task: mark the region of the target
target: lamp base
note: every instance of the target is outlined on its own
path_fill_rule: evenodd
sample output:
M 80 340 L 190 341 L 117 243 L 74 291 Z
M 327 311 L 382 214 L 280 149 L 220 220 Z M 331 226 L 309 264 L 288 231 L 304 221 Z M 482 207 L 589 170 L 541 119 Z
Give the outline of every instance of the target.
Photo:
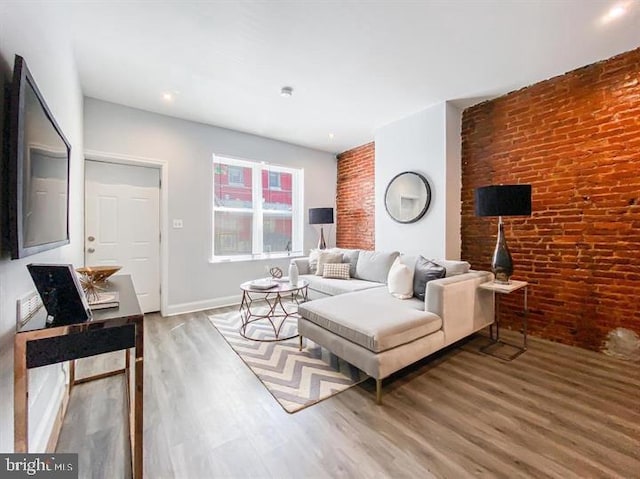
M 513 263 L 511 255 L 509 251 L 504 233 L 502 218 L 500 218 L 498 236 L 496 246 L 492 260 L 492 271 L 495 277 L 495 283 L 502 284 L 510 284 L 510 278 L 513 273 Z
M 320 236 L 318 244 L 318 249 L 322 250 L 325 249 L 326 249 L 326 244 L 323 232 L 323 228 L 321 225 L 320 232 Z
M 511 284 L 511 281 L 509 277 L 506 277 L 502 275 L 499 276 L 499 272 L 496 272 L 492 267 L 492 272 L 493 272 L 495 276 L 494 283 L 503 285 L 507 285 Z

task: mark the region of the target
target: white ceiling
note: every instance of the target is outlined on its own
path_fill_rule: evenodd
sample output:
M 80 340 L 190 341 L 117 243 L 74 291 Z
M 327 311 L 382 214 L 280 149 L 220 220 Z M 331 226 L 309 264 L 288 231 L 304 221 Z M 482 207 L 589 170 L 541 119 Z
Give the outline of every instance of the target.
M 544 0 L 320 1 L 127 1 L 109 2 L 58 2 L 73 36 L 82 87 L 88 96 L 177 117 L 265 136 L 331 152 L 340 152 L 372 140 L 375 129 L 436 103 L 451 100 L 467 106 L 640 46 L 640 0 L 623 0 L 628 13 L 607 23 L 601 19 L 618 1 L 590 0 Z M 292 98 L 284 98 L 278 93 L 285 84 L 295 89 Z M 172 92 L 175 100 L 168 102 L 162 98 L 164 92 Z

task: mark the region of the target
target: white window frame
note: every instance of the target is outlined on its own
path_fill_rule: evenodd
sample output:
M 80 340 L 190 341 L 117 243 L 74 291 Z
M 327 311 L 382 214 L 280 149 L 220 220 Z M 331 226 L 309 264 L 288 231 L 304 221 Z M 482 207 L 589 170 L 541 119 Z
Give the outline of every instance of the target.
M 300 168 L 294 168 L 271 164 L 261 161 L 254 161 L 223 156 L 213 154 L 212 162 L 211 189 L 212 193 L 211 200 L 212 209 L 211 216 L 211 262 L 247 261 L 303 255 L 304 203 L 304 170 Z M 216 211 L 229 212 L 253 212 L 252 232 L 252 253 L 243 255 L 215 255 L 215 215 Z M 216 162 L 232 166 L 251 168 L 252 174 L 252 208 L 234 208 L 215 205 L 215 166 Z M 263 210 L 262 181 L 262 170 L 292 174 L 292 211 L 269 210 Z M 263 220 L 265 211 L 272 215 L 292 216 L 292 243 L 290 252 L 263 252 Z M 269 176 L 267 172 L 267 183 L 269 182 Z

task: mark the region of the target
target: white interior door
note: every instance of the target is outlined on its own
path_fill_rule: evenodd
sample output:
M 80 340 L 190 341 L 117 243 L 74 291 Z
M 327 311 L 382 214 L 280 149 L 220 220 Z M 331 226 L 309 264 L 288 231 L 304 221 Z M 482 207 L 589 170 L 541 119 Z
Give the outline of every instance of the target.
M 123 267 L 119 274 L 131 274 L 143 313 L 151 312 L 160 310 L 160 210 L 159 206 L 160 186 L 160 169 L 92 161 L 86 160 L 85 168 L 85 265 L 119 265 Z

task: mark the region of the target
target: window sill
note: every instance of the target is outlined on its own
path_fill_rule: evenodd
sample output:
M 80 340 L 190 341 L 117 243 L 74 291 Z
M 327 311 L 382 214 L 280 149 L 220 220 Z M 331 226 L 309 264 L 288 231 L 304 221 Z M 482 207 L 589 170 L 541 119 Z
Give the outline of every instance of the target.
M 267 254 L 251 256 L 227 257 L 214 257 L 209 259 L 209 263 L 213 264 L 224 263 L 234 263 L 247 262 L 271 260 L 280 259 L 293 259 L 302 258 L 306 256 L 301 252 L 292 252 L 291 254 L 281 253 Z

